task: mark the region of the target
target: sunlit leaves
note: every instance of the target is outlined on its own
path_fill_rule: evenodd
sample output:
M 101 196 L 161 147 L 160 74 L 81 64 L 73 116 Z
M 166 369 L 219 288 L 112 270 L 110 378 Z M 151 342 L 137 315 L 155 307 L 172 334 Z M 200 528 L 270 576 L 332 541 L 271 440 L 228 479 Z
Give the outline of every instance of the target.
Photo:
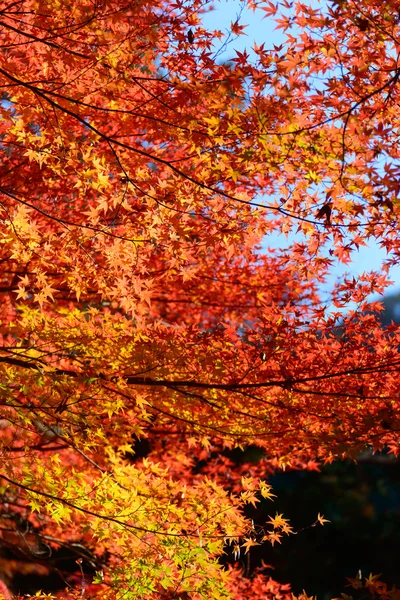
M 264 478 L 277 469 L 318 469 L 319 462 L 355 456 L 368 445 L 399 454 L 398 414 L 399 333 L 395 325 L 383 332 L 369 295 L 386 289 L 387 271 L 343 278 L 326 298 L 318 295 L 319 286 L 336 260 L 348 265 L 353 252 L 373 238 L 389 251 L 388 264 L 399 260 L 398 69 L 395 58 L 400 25 L 395 5 L 369 2 L 362 7 L 342 2 L 312 5 L 266 2 L 261 8 L 286 36 L 284 44 L 233 53 L 232 62 L 221 63 L 211 47 L 223 32 L 209 32 L 201 26 L 202 2 L 160 2 L 53 2 L 30 0 L 2 13 L 4 51 L 0 58 L 0 83 L 7 92 L 1 106 L 0 260 L 1 264 L 0 441 L 3 463 L 1 531 L 15 532 L 14 547 L 29 533 L 41 557 L 72 546 L 77 567 L 67 597 L 142 598 L 266 598 L 289 591 L 259 572 L 247 581 L 238 567 L 226 570 L 216 561 L 225 550 L 234 562 L 251 555 L 254 546 L 279 543 L 293 531 L 286 515 L 277 514 L 257 525 L 244 515 L 274 498 Z M 276 245 L 269 233 L 291 235 L 278 249 L 262 253 L 259 244 Z M 240 463 L 234 456 L 237 449 L 253 449 L 255 459 Z M 242 35 L 244 26 L 238 19 L 230 25 L 233 35 Z M 312 526 L 328 523 L 320 513 Z

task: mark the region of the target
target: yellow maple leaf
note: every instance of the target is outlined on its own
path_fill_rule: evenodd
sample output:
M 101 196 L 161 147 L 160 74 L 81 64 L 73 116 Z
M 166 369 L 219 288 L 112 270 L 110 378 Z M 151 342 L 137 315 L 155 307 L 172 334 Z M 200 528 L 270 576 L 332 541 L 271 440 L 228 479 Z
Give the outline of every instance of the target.
M 329 523 L 330 521 L 324 518 L 324 516 L 319 513 L 318 512 L 317 521 L 322 525 L 324 525 L 324 523 Z
M 249 550 L 252 546 L 256 546 L 260 545 L 259 542 L 256 541 L 251 538 L 245 538 L 245 540 L 243 544 L 240 545 L 244 548 L 245 548 L 245 554 L 247 554 Z
M 275 528 L 280 528 L 287 527 L 288 525 L 288 520 L 284 518 L 282 514 L 279 514 L 277 512 L 275 518 L 270 517 L 268 522 Z

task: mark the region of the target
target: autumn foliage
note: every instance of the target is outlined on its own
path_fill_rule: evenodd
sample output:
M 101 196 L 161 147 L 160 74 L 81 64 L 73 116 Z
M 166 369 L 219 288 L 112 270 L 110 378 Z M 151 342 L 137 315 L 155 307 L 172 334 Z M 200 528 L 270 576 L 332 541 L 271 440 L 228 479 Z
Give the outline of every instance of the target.
M 399 453 L 400 429 L 399 396 L 400 332 L 394 324 L 384 331 L 379 323 L 379 304 L 367 301 L 372 292 L 383 292 L 400 254 L 399 74 L 400 1 L 336 0 L 325 3 L 249 0 L 248 7 L 275 19 L 285 41 L 281 46 L 255 45 L 252 52 L 236 52 L 228 63 L 217 58 L 224 33 L 205 29 L 201 18 L 208 5 L 201 0 L 12 0 L 0 4 L 1 51 L 0 278 L 0 478 L 0 572 L 5 599 L 19 593 L 21 576 L 59 577 L 53 592 L 63 598 L 222 599 L 290 598 L 288 582 L 277 583 L 261 570 L 248 575 L 238 560 L 256 545 L 278 543 L 292 533 L 288 515 L 277 515 L 272 506 L 268 523 L 254 525 L 243 509 L 273 496 L 265 477 L 279 468 L 313 469 L 321 462 L 353 457 L 368 448 Z M 352 252 L 374 239 L 389 252 L 382 270 L 339 281 L 329 295 L 319 289 L 333 264 L 350 262 Z M 259 462 L 236 465 L 228 451 L 251 444 L 261 450 Z M 384 598 L 396 597 L 371 581 L 367 590 Z M 230 35 L 242 35 L 244 23 L 235 22 Z M 282 247 L 267 250 L 279 233 Z M 221 563 L 221 555 L 229 556 L 231 567 Z

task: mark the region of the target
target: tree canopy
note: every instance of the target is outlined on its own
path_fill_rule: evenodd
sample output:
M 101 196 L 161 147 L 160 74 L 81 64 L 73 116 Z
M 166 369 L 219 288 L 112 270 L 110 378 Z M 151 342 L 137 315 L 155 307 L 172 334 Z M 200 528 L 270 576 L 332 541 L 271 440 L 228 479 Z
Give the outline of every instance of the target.
M 201 0 L 15 0 L 1 5 L 0 148 L 0 338 L 0 540 L 22 573 L 56 574 L 64 583 L 60 597 L 219 599 L 285 598 L 290 589 L 259 572 L 248 578 L 239 565 L 223 566 L 219 557 L 249 554 L 253 545 L 276 543 L 292 532 L 287 515 L 271 516 L 267 524 L 255 526 L 242 509 L 273 496 L 266 477 L 280 468 L 316 469 L 319 463 L 354 457 L 367 448 L 399 454 L 400 425 L 398 381 L 400 366 L 398 325 L 381 326 L 378 303 L 368 301 L 372 292 L 383 292 L 400 254 L 399 100 L 400 2 L 336 0 L 326 3 L 248 0 L 247 6 L 276 20 L 286 39 L 280 46 L 255 45 L 252 53 L 236 52 L 232 60 L 221 64 L 214 46 L 224 33 L 205 29 L 201 19 L 209 4 Z M 389 253 L 381 271 L 343 279 L 321 297 L 320 286 L 335 261 L 349 263 L 353 251 L 375 239 Z M 237 465 L 229 457 L 230 449 L 252 445 L 261 451 L 258 461 Z M 269 234 L 282 235 L 282 248 L 266 251 Z M 11 598 L 13 573 L 4 574 L 4 597 Z M 364 587 L 384 596 L 387 590 L 371 578 Z M 232 36 L 243 33 L 243 23 L 231 23 Z M 55 559 L 68 556 L 68 569 Z M 321 513 L 312 525 L 325 524 Z M 139 452 L 146 439 L 149 451 Z

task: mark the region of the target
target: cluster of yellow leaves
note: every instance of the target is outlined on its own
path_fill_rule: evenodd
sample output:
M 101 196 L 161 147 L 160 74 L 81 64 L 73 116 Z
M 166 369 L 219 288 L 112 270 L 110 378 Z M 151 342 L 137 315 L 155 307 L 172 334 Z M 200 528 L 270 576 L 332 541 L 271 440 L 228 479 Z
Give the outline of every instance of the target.
M 145 459 L 139 469 L 127 463 L 108 446 L 107 450 L 109 469 L 94 468 L 84 476 L 78 467 L 66 467 L 68 452 L 63 452 L 62 457 L 54 455 L 46 465 L 32 457 L 28 464 L 24 465 L 20 485 L 31 509 L 39 517 L 44 538 L 49 535 L 52 540 L 70 541 L 74 531 L 84 532 L 86 544 L 93 548 L 99 559 L 105 554 L 114 557 L 115 569 L 105 570 L 104 581 L 124 591 L 126 598 L 137 598 L 156 591 L 160 585 L 165 589 L 193 590 L 216 599 L 226 596 L 221 568 L 215 560 L 222 550 L 224 538 L 239 534 L 246 527 L 245 520 L 240 516 L 228 495 L 211 481 L 206 480 L 191 488 L 170 478 L 167 470 L 159 464 Z

